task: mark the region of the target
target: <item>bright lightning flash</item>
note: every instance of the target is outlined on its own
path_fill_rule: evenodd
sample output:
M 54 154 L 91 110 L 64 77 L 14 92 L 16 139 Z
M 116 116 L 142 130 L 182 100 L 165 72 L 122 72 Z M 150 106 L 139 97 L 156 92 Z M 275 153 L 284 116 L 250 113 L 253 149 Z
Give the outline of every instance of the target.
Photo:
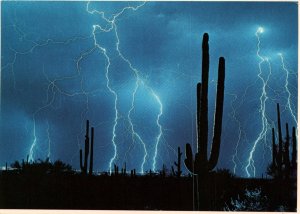
M 257 56 L 260 60 L 259 64 L 258 65 L 259 69 L 258 78 L 261 80 L 262 84 L 262 89 L 260 97 L 260 106 L 259 111 L 261 115 L 261 123 L 262 127 L 260 132 L 258 136 L 254 142 L 253 146 L 251 150 L 248 158 L 248 162 L 245 168 L 246 173 L 249 178 L 251 175 L 249 169 L 250 167 L 252 171 L 252 175 L 255 177 L 256 168 L 255 167 L 255 162 L 253 158 L 253 155 L 259 142 L 266 139 L 267 132 L 269 128 L 267 116 L 266 111 L 266 102 L 268 98 L 266 88 L 267 87 L 270 76 L 272 74 L 271 65 L 269 59 L 269 58 L 261 56 L 260 53 L 260 34 L 264 32 L 264 29 L 261 27 L 259 27 L 256 32 L 256 36 L 258 41 L 257 46 Z M 268 73 L 266 78 L 263 77 L 263 72 L 262 65 L 263 63 L 267 63 L 268 67 Z

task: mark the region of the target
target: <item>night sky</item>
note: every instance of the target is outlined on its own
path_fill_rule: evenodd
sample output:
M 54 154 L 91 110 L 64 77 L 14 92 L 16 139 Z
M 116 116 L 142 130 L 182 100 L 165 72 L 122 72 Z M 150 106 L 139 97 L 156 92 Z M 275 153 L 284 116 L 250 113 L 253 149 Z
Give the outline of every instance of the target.
M 298 76 L 297 3 L 263 2 L 224 3 L 217 2 L 61 2 L 1 2 L 1 112 L 0 165 L 24 159 L 29 155 L 30 160 L 45 159 L 49 157 L 51 161 L 59 159 L 70 164 L 75 168 L 79 169 L 79 149 L 84 147 L 85 121 L 89 119 L 91 125 L 95 127 L 94 166 L 95 171 L 107 171 L 115 163 L 121 166 L 125 161 L 128 170 L 136 168 L 138 172 L 145 172 L 151 169 L 155 171 L 160 170 L 163 164 L 170 168 L 177 159 L 177 146 L 184 152 L 185 143 L 192 143 L 194 152 L 196 148 L 196 85 L 201 79 L 201 46 L 203 33 L 209 33 L 210 40 L 209 125 L 209 141 L 212 137 L 218 58 L 222 55 L 226 60 L 225 98 L 221 149 L 217 168 L 227 168 L 236 175 L 246 177 L 260 176 L 266 173 L 266 167 L 271 161 L 271 128 L 276 126 L 276 103 L 280 103 L 282 116 L 282 125 L 288 122 L 291 127 L 297 125 L 297 82 Z

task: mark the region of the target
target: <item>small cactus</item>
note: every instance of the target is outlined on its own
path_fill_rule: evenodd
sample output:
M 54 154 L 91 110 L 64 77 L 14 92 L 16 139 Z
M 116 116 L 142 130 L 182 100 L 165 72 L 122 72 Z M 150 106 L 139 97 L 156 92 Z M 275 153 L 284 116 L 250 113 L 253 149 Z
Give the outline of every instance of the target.
M 180 147 L 178 147 L 177 162 L 174 162 L 174 164 L 177 168 L 177 171 L 175 171 L 173 165 L 172 168 L 172 174 L 177 177 L 179 178 L 180 177 L 182 173 L 181 168 L 181 160 L 182 152 L 180 151 Z
M 285 142 L 283 142 L 282 136 L 281 127 L 280 108 L 278 102 L 277 105 L 277 111 L 278 133 L 278 145 L 276 144 L 275 139 L 275 130 L 276 129 L 272 128 L 272 163 L 268 168 L 268 174 L 274 177 L 274 178 L 283 179 L 281 178 L 289 179 L 290 175 L 296 170 L 296 142 L 295 127 L 293 127 L 292 140 L 293 147 L 292 152 L 292 159 L 290 162 L 290 151 L 289 149 L 290 145 L 290 141 L 289 128 L 287 122 L 286 125 L 286 135 Z
M 127 173 L 126 166 L 126 161 L 124 164 L 124 168 L 121 169 L 121 172 L 122 176 L 126 176 L 126 171 Z
M 114 175 L 117 176 L 119 175 L 119 169 L 117 165 L 115 163 L 114 166 Z
M 89 131 L 89 120 L 87 120 L 86 123 L 86 127 L 85 144 L 84 158 L 83 160 L 83 156 L 82 152 L 83 153 L 82 149 L 80 149 L 80 164 L 81 172 L 85 175 L 87 175 L 88 161 L 88 157 L 90 154 L 89 176 L 90 175 L 92 175 L 93 169 L 93 157 L 94 139 L 94 129 L 92 126 L 91 131 L 91 148 L 89 148 L 90 144 Z
M 136 177 L 136 170 L 134 169 L 132 170 L 131 171 L 131 178 Z

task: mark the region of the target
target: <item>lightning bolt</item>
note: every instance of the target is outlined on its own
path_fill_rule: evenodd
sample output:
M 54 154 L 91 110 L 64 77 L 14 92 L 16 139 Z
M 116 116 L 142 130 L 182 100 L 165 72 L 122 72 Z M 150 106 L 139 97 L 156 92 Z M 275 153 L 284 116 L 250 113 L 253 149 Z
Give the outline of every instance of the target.
M 54 101 L 56 92 L 53 91 L 53 88 L 54 86 L 52 81 L 48 86 L 47 91 L 47 97 L 46 104 L 43 106 L 39 108 L 34 112 L 32 116 L 33 124 L 33 141 L 30 148 L 29 153 L 29 161 L 31 161 L 31 162 L 35 160 L 34 156 L 35 148 L 37 145 L 38 137 L 37 139 L 36 130 L 36 117 L 38 113 L 50 106 L 51 106 Z M 50 100 L 48 94 L 51 87 L 52 93 L 52 97 Z M 43 72 L 45 75 L 44 66 L 43 68 Z M 50 136 L 48 131 L 48 137 Z M 48 122 L 47 124 L 49 125 Z M 49 142 L 50 144 L 50 141 Z
M 110 161 L 109 164 L 109 170 L 111 174 L 112 165 L 114 161 L 117 156 L 117 146 L 115 141 L 116 135 L 116 128 L 118 124 L 119 114 L 117 106 L 118 100 L 118 96 L 115 90 L 112 89 L 110 85 L 109 73 L 109 69 L 111 64 L 110 59 L 105 48 L 101 47 L 97 42 L 96 35 L 96 30 L 98 27 L 101 31 L 103 29 L 98 25 L 93 25 L 93 32 L 94 44 L 102 53 L 106 59 L 107 63 L 105 70 L 106 84 L 106 86 L 110 92 L 114 97 L 114 107 L 115 115 L 113 128 L 112 133 L 112 138 L 111 140 L 113 145 L 114 151 L 113 156 Z M 87 7 L 88 9 L 88 6 L 89 2 L 88 2 Z
M 15 79 L 14 67 L 17 59 L 20 56 L 33 53 L 38 48 L 46 47 L 50 45 L 61 44 L 67 45 L 78 40 L 93 39 L 94 43 L 94 47 L 80 54 L 80 55 L 76 62 L 76 66 L 77 70 L 75 74 L 70 76 L 60 77 L 51 80 L 43 71 L 48 83 L 46 95 L 46 104 L 38 108 L 32 115 L 33 127 L 32 132 L 33 138 L 29 152 L 29 158 L 32 162 L 36 156 L 34 155 L 39 139 L 37 135 L 37 118 L 41 112 L 51 108 L 58 94 L 69 97 L 78 96 L 85 96 L 86 104 L 81 114 L 81 133 L 77 135 L 78 148 L 80 145 L 80 135 L 84 130 L 83 126 L 85 118 L 89 109 L 89 96 L 97 92 L 97 90 L 88 92 L 83 88 L 83 78 L 81 75 L 81 70 L 80 63 L 83 60 L 95 51 L 98 50 L 102 53 L 106 61 L 105 74 L 107 88 L 114 98 L 114 107 L 115 113 L 112 132 L 112 139 L 111 139 L 114 151 L 113 156 L 109 163 L 109 168 L 111 173 L 111 167 L 118 155 L 116 139 L 117 135 L 116 130 L 118 125 L 118 121 L 120 117 L 118 107 L 118 95 L 114 88 L 112 87 L 110 79 L 110 73 L 111 59 L 106 49 L 100 45 L 96 37 L 97 32 L 114 32 L 116 39 L 116 49 L 121 59 L 128 64 L 135 77 L 135 87 L 132 94 L 131 107 L 127 114 L 127 118 L 129 123 L 133 141 L 137 141 L 142 144 L 144 151 L 144 155 L 141 167 L 141 173 L 144 173 L 144 165 L 148 155 L 146 145 L 141 136 L 136 130 L 132 120 L 132 116 L 134 112 L 136 96 L 137 92 L 142 85 L 148 89 L 162 111 L 162 104 L 160 99 L 150 86 L 146 85 L 138 70 L 134 68 L 130 61 L 122 54 L 119 47 L 120 43 L 117 27 L 117 21 L 125 11 L 129 10 L 136 11 L 147 2 L 144 2 L 135 7 L 128 6 L 122 9 L 111 18 L 105 17 L 105 12 L 94 10 L 90 10 L 90 0 L 86 5 L 86 11 L 90 14 L 98 14 L 106 23 L 105 27 L 103 27 L 98 24 L 93 25 L 93 29 L 91 35 L 87 37 L 76 37 L 62 41 L 56 41 L 52 39 L 47 39 L 41 42 L 38 42 L 27 39 L 27 35 L 15 25 L 14 26 L 15 31 L 20 34 L 23 40 L 33 44 L 30 48 L 22 52 L 16 50 L 12 48 L 10 49 L 14 53 L 12 61 L 0 68 L 4 69 L 10 66 L 13 81 L 13 85 L 16 91 L 17 89 L 17 83 Z M 68 92 L 60 88 L 59 83 L 69 80 L 75 79 L 81 77 L 81 82 L 80 91 L 72 92 Z M 162 128 L 159 120 L 161 116 L 162 112 L 159 112 L 156 123 L 159 129 L 159 133 L 155 140 L 155 146 L 156 150 L 154 160 L 156 159 L 158 144 L 162 135 Z M 50 137 L 49 126 L 46 131 L 48 134 L 48 142 L 51 143 Z M 48 157 L 50 153 L 50 147 L 49 145 Z
M 239 158 L 238 157 L 238 148 L 240 144 L 242 137 L 244 133 L 241 122 L 238 118 L 237 113 L 237 108 L 234 107 L 234 104 L 237 100 L 238 96 L 235 94 L 227 94 L 233 96 L 233 100 L 231 102 L 231 108 L 232 110 L 230 115 L 233 119 L 236 124 L 237 124 L 238 128 L 238 137 L 234 150 L 235 151 L 233 155 L 232 156 L 232 161 L 234 165 L 233 169 L 233 173 L 236 174 L 237 162 L 238 161 L 241 165 L 241 162 Z
M 88 105 L 88 95 L 96 92 L 96 90 L 91 92 L 86 92 L 83 88 L 83 79 L 81 79 L 81 92 L 74 92 L 70 93 L 63 90 L 58 86 L 58 83 L 63 81 L 70 80 L 80 77 L 80 73 L 79 62 L 83 59 L 93 51 L 93 49 L 87 52 L 82 54 L 77 61 L 77 73 L 73 75 L 62 77 L 57 78 L 53 80 L 49 79 L 44 70 L 44 65 L 43 68 L 43 73 L 48 83 L 46 94 L 46 104 L 38 108 L 32 115 L 32 120 L 33 124 L 32 133 L 33 139 L 29 151 L 29 161 L 34 161 L 35 157 L 34 154 L 39 140 L 37 136 L 37 125 L 36 119 L 39 113 L 51 107 L 54 101 L 58 94 L 65 96 L 71 97 L 79 95 L 83 95 L 87 97 L 87 107 Z M 36 49 L 46 47 L 52 45 L 68 45 L 76 41 L 90 39 L 92 36 L 84 37 L 75 37 L 67 39 L 63 41 L 56 41 L 50 38 L 42 41 L 38 42 L 28 39 L 26 33 L 19 28 L 16 24 L 12 24 L 13 27 L 17 34 L 21 35 L 21 39 L 30 43 L 33 44 L 31 47 L 26 50 L 22 51 L 18 51 L 13 48 L 9 48 L 13 53 L 13 60 L 5 65 L 1 66 L 1 70 L 3 70 L 10 67 L 10 72 L 12 76 L 13 86 L 14 90 L 17 90 L 17 83 L 15 77 L 15 73 L 14 69 L 17 58 L 21 56 L 32 54 Z M 49 130 L 50 128 L 47 121 L 47 136 L 49 144 L 48 154 L 47 156 L 49 157 L 51 153 L 50 149 L 51 145 L 50 146 L 51 142 Z M 51 97 L 50 99 L 49 94 Z
M 286 108 L 288 108 L 288 110 L 289 110 L 292 117 L 295 123 L 298 126 L 296 115 L 296 114 L 293 109 L 296 108 L 293 106 L 292 108 L 291 97 L 291 93 L 289 87 L 289 76 L 290 72 L 287 68 L 284 61 L 285 61 L 282 53 L 278 53 L 279 56 L 281 60 L 281 64 L 282 68 L 285 72 L 286 73 L 285 84 L 285 90 L 288 95 L 287 100 Z
M 132 96 L 131 108 L 130 109 L 127 116 L 130 126 L 132 135 L 132 139 L 133 145 L 135 142 L 135 138 L 137 138 L 139 142 L 143 145 L 144 153 L 143 161 L 141 165 L 141 171 L 140 171 L 143 175 L 144 171 L 144 165 L 146 161 L 146 159 L 148 155 L 146 147 L 146 145 L 139 134 L 135 131 L 133 122 L 132 121 L 131 115 L 134 109 L 135 98 L 137 91 L 139 87 L 140 81 L 137 75 L 136 78 L 137 76 L 135 86 Z M 126 153 L 126 155 L 129 151 L 131 147 L 129 147 L 129 149 Z
M 155 153 L 153 159 L 153 164 L 152 168 L 155 173 L 156 169 L 156 161 L 158 146 L 159 143 L 162 135 L 162 125 L 160 123 L 160 117 L 162 116 L 163 112 L 163 106 L 160 99 L 157 95 L 157 93 L 156 95 L 152 89 L 151 92 L 152 90 L 152 95 L 154 96 L 156 100 L 159 104 L 159 114 L 157 116 L 156 123 L 159 128 L 159 133 L 157 137 L 156 136 L 155 149 Z
M 136 95 L 140 87 L 146 88 L 155 99 L 159 107 L 159 112 L 156 118 L 156 124 L 159 129 L 159 133 L 155 139 L 155 149 L 152 168 L 154 172 L 156 168 L 156 162 L 158 146 L 162 136 L 162 126 L 160 122 L 160 119 L 163 113 L 163 105 L 160 98 L 149 85 L 147 85 L 140 74 L 140 71 L 135 68 L 132 64 L 129 59 L 124 56 L 120 49 L 120 38 L 119 40 L 117 21 L 120 16 L 127 10 L 137 11 L 140 7 L 144 6 L 146 2 L 144 2 L 139 5 L 135 7 L 129 6 L 125 7 L 115 14 L 111 18 L 107 18 L 104 11 L 99 11 L 94 9 L 90 9 L 90 0 L 86 6 L 86 11 L 90 14 L 97 14 L 108 24 L 104 27 L 96 23 L 93 27 L 93 31 L 94 45 L 101 51 L 105 58 L 107 62 L 106 70 L 106 80 L 108 89 L 114 97 L 114 105 L 115 115 L 111 141 L 114 149 L 114 153 L 112 157 L 109 162 L 109 170 L 111 174 L 112 165 L 115 161 L 118 155 L 118 150 L 116 140 L 117 133 L 116 132 L 116 128 L 118 125 L 119 116 L 118 103 L 118 93 L 114 90 L 110 84 L 110 79 L 109 77 L 111 61 L 106 49 L 100 45 L 96 37 L 96 30 L 103 33 L 113 32 L 115 36 L 116 42 L 116 50 L 119 56 L 128 66 L 132 72 L 135 78 L 135 85 L 131 97 L 131 106 L 127 114 L 127 118 L 130 128 L 132 139 L 132 144 L 127 151 L 125 155 L 129 152 L 131 148 L 137 140 L 142 146 L 144 151 L 144 155 L 141 166 L 140 171 L 142 173 L 144 173 L 144 164 L 146 163 L 146 159 L 148 155 L 146 144 L 139 133 L 136 131 L 135 126 L 132 119 L 132 115 L 135 109 Z
M 246 173 L 249 178 L 251 175 L 249 171 L 250 167 L 255 178 L 256 167 L 255 169 L 255 162 L 253 158 L 253 155 L 259 142 L 265 139 L 266 142 L 266 137 L 268 129 L 269 129 L 268 121 L 266 111 L 266 102 L 268 98 L 266 90 L 266 88 L 268 84 L 269 79 L 272 73 L 271 66 L 269 59 L 260 55 L 260 36 L 264 31 L 263 27 L 259 27 L 256 32 L 255 34 L 257 38 L 258 41 L 257 46 L 257 53 L 256 51 L 257 56 L 260 60 L 259 64 L 258 65 L 259 69 L 258 78 L 261 80 L 262 84 L 262 89 L 260 97 L 260 106 L 259 111 L 261 114 L 261 123 L 262 127 L 260 132 L 254 143 L 249 155 L 248 162 L 245 168 Z M 262 64 L 266 62 L 267 63 L 269 72 L 268 71 L 267 77 L 268 78 L 264 79 L 263 74 Z
M 44 109 L 48 107 L 52 104 L 55 97 L 56 96 L 53 96 L 51 101 L 47 104 L 45 106 L 41 107 L 36 111 L 34 112 L 32 117 L 33 123 L 33 141 L 30 148 L 29 153 L 29 161 L 31 161 L 31 162 L 35 160 L 34 154 L 35 150 L 35 148 L 37 145 L 38 137 L 37 139 L 36 130 L 36 118 L 37 114 L 43 110 Z M 48 131 L 49 131 L 47 127 L 48 138 L 50 136 Z M 49 154 L 48 152 L 48 156 L 49 158 Z M 49 143 L 51 142 L 50 140 Z
M 63 90 L 59 87 L 58 83 L 63 81 L 70 80 L 80 77 L 81 73 L 80 66 L 80 62 L 87 56 L 95 49 L 91 49 L 81 54 L 76 62 L 77 70 L 75 74 L 73 75 L 55 78 L 54 80 L 50 80 L 50 79 L 45 72 L 44 65 L 43 68 L 43 73 L 48 83 L 46 94 L 46 104 L 39 108 L 34 112 L 32 117 L 33 123 L 33 141 L 30 148 L 29 153 L 29 161 L 34 161 L 35 159 L 34 153 L 38 142 L 38 139 L 36 133 L 36 118 L 39 113 L 47 109 L 52 106 L 58 94 L 68 97 L 81 96 L 86 96 L 86 105 L 85 109 L 81 112 L 82 124 L 83 122 L 83 115 L 87 114 L 88 108 L 88 95 L 92 94 L 97 92 L 97 90 L 86 92 L 83 86 L 83 79 L 81 76 L 81 82 L 80 91 L 74 92 L 68 92 Z M 51 141 L 49 131 L 50 127 L 46 129 L 48 140 L 49 146 L 47 158 L 48 156 L 49 158 L 51 153 L 50 148 Z M 71 41 L 78 39 L 77 36 L 76 38 L 70 39 L 64 42 L 52 42 L 54 43 L 65 44 Z M 43 44 L 43 46 L 47 44 L 48 46 L 49 42 Z M 33 50 L 37 47 L 35 45 L 34 48 L 30 48 Z M 78 143 L 78 147 L 80 147 L 79 142 Z M 53 41 L 48 39 L 47 41 Z M 49 127 L 48 120 L 47 122 Z M 51 96 L 48 95 L 51 94 Z

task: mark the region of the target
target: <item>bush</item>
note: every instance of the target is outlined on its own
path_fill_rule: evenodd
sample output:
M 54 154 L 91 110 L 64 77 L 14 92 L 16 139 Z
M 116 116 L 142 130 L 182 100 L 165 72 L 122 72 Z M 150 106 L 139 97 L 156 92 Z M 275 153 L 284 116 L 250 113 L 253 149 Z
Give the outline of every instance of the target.
M 238 194 L 238 198 L 234 200 L 234 199 L 231 198 L 231 202 L 229 206 L 226 203 L 224 210 L 229 211 L 267 211 L 268 209 L 268 199 L 267 197 L 262 195 L 261 189 L 255 188 L 257 189 L 251 190 L 247 190 L 246 188 L 243 198 L 239 198 L 241 197 Z

